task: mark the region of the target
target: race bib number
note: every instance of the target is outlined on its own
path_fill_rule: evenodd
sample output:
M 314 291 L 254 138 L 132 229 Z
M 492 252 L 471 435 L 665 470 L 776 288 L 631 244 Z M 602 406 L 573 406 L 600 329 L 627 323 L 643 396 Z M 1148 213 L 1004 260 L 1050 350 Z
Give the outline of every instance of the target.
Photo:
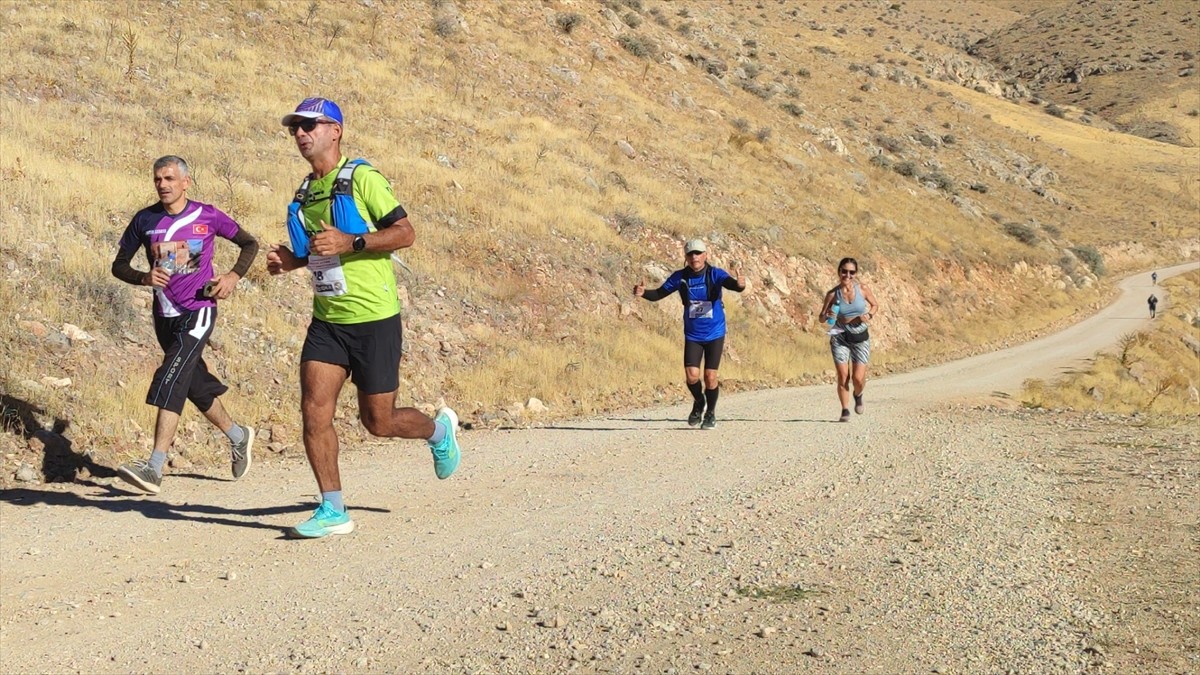
M 347 291 L 345 274 L 340 259 L 339 255 L 323 256 L 312 254 L 309 258 L 308 267 L 311 273 L 314 293 L 319 296 L 330 297 L 344 295 Z
M 691 301 L 689 304 L 688 317 L 692 319 L 705 318 L 712 318 L 713 304 L 709 301 Z

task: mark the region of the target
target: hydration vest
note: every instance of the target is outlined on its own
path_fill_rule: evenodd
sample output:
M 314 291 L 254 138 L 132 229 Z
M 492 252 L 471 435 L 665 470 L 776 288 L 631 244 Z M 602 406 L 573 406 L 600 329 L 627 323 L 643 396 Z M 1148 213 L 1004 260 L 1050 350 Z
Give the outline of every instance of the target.
M 705 273 L 706 299 L 710 302 L 714 302 L 720 298 L 723 290 L 721 286 L 713 283 L 713 266 L 705 264 Z M 683 304 L 686 308 L 691 301 L 690 294 L 690 287 L 687 276 L 682 276 L 679 292 Z M 685 275 L 689 268 L 685 268 L 682 271 Z
M 365 159 L 348 160 L 338 171 L 331 190 L 331 225 L 343 232 L 354 235 L 364 234 L 370 231 L 370 226 L 362 217 L 355 203 L 352 192 L 352 179 L 354 171 L 360 166 L 371 166 Z M 305 258 L 309 257 L 309 239 L 314 232 L 310 232 L 304 225 L 301 208 L 308 201 L 310 194 L 309 187 L 314 175 L 309 174 L 297 189 L 293 200 L 288 207 L 287 228 L 292 249 L 296 257 Z

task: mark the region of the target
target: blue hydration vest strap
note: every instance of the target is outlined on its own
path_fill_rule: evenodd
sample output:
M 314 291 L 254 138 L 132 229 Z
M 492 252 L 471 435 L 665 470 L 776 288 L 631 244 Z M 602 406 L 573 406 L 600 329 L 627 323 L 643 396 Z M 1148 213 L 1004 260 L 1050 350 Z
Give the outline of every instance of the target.
M 333 226 L 345 233 L 356 235 L 369 233 L 369 225 L 362 217 L 354 201 L 352 190 L 352 176 L 359 165 L 371 166 L 364 159 L 356 159 L 347 162 L 342 166 L 334 180 L 331 196 L 332 203 L 331 214 Z M 309 239 L 312 233 L 305 227 L 300 210 L 309 198 L 309 188 L 312 178 L 311 173 L 297 189 L 294 199 L 288 206 L 287 229 L 294 256 L 306 259 L 309 255 Z

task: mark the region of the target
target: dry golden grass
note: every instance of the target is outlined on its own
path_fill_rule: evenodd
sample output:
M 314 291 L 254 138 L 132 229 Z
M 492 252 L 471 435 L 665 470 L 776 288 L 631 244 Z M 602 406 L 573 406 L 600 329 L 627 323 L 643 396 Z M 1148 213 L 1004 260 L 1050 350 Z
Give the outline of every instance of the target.
M 308 21 L 304 3 L 259 0 L 251 3 L 11 3 L 0 6 L 0 35 L 9 49 L 0 69 L 0 252 L 8 263 L 0 303 L 13 316 L 55 327 L 72 322 L 100 336 L 96 347 L 53 358 L 14 321 L 0 326 L 0 343 L 11 358 L 0 385 L 35 380 L 69 366 L 80 374 L 72 391 L 29 394 L 48 411 L 71 418 L 91 443 L 124 448 L 139 442 L 126 421 L 148 428 L 142 391 L 158 355 L 136 293 L 108 276 L 115 243 L 131 214 L 153 200 L 148 166 L 160 154 L 181 154 L 194 166 L 194 197 L 228 211 L 266 243 L 285 239 L 283 210 L 306 167 L 278 120 L 304 96 L 319 94 L 338 100 L 347 116 L 346 155 L 366 157 L 391 179 L 419 234 L 400 271 L 412 355 L 402 368 L 419 406 L 443 391 L 449 400 L 469 401 L 468 415 L 538 395 L 560 416 L 632 404 L 656 395 L 680 396 L 678 316 L 639 304 L 640 320 L 618 314 L 647 265 L 678 268 L 680 240 L 698 235 L 713 241 L 715 263 L 744 265 L 752 291 L 729 302 L 731 355 L 721 370 L 728 379 L 760 386 L 806 381 L 829 370 L 827 345 L 810 324 L 838 257 L 856 255 L 885 307 L 876 359 L 881 366 L 952 352 L 1046 325 L 1098 299 L 1103 290 L 1062 260 L 1064 247 L 1094 245 L 1109 255 L 1112 274 L 1158 261 L 1193 244 L 1194 232 L 1147 230 L 1148 213 L 1164 223 L 1182 223 L 1196 208 L 1195 155 L 1064 122 L 1035 109 L 936 83 L 909 86 L 876 77 L 874 92 L 858 89 L 871 78 L 849 65 L 880 61 L 920 77 L 920 63 L 894 47 L 891 31 L 927 50 L 948 49 L 898 28 L 868 39 L 861 29 L 880 23 L 871 12 L 834 13 L 835 5 L 762 6 L 749 2 L 689 5 L 691 33 L 679 33 L 675 4 L 658 3 L 672 26 L 647 21 L 635 32 L 658 42 L 673 61 L 636 59 L 620 46 L 592 3 L 459 3 L 469 29 L 441 39 L 434 31 L 431 4 L 324 3 Z M 259 264 L 222 308 L 213 360 L 234 387 L 227 406 L 248 419 L 296 423 L 296 361 L 311 302 L 303 274 L 268 279 Z M 921 173 L 944 172 L 980 217 L 969 215 L 948 194 L 869 163 L 876 134 L 902 137 Z M 1056 205 L 987 168 L 1014 153 L 1059 175 Z M 718 58 L 731 69 L 755 63 L 768 99 L 742 90 L 730 73 L 725 94 L 687 54 Z M 787 277 L 792 293 L 772 306 L 763 297 L 768 272 Z M 569 37 L 552 25 L 554 11 L 579 10 L 587 18 Z M 1031 247 L 1004 233 L 1006 222 L 1031 223 L 1042 239 Z M 954 133 L 957 143 L 929 150 L 912 140 L 919 132 Z M 454 336 L 452 359 L 421 342 Z M 849 152 L 837 157 L 821 140 L 834 133 Z M 809 28 L 809 21 L 850 26 L 845 34 Z M 972 5 L 981 16 L 999 22 L 1008 12 Z M 486 339 L 462 328 L 476 323 L 489 328 Z M 634 146 L 635 158 L 619 152 L 620 139 Z M 805 109 L 793 118 L 784 102 Z M 987 194 L 966 189 L 986 182 Z
M 1098 354 L 1090 367 L 1050 383 L 1040 380 L 1026 382 L 1022 398 L 1027 406 L 1125 413 L 1139 412 L 1195 418 L 1200 410 L 1200 271 L 1167 280 L 1162 286 L 1170 298 L 1170 308 L 1161 308 L 1152 328 L 1125 336 L 1115 352 Z M 1166 293 L 1157 290 L 1160 300 Z

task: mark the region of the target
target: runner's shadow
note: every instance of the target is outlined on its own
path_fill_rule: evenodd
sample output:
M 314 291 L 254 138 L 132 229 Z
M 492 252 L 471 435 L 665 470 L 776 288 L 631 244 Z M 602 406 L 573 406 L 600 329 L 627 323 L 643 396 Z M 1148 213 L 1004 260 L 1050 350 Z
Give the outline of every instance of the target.
M 173 478 L 186 478 L 196 480 L 224 482 L 236 482 L 236 480 L 231 477 L 225 478 L 196 473 L 168 473 L 164 475 Z
M 224 516 L 236 516 L 255 518 L 311 511 L 314 507 L 312 502 L 297 503 L 288 505 L 245 509 L 233 509 L 204 504 L 176 504 L 150 499 L 131 499 L 130 494 L 104 485 L 110 492 L 106 495 L 84 495 L 71 492 L 45 491 L 22 488 L 18 489 L 0 490 L 0 503 L 15 506 L 32 506 L 40 504 L 53 507 L 71 507 L 94 508 L 114 513 L 134 512 L 151 519 L 178 520 L 209 524 L 279 531 L 280 527 L 276 525 L 236 519 Z M 390 509 L 374 507 L 356 507 L 355 510 L 390 513 Z
M 3 393 L 0 397 L 0 429 L 20 435 L 30 447 L 40 446 L 42 465 L 42 479 L 47 482 L 80 482 L 80 476 L 85 470 L 93 476 L 103 478 L 116 476 L 115 470 L 94 462 L 89 453 L 79 453 L 73 449 L 71 440 L 63 435 L 70 425 L 68 420 L 56 418 L 49 429 L 44 428 L 37 417 L 45 413 L 43 409 L 25 400 Z
M 837 419 L 808 419 L 804 418 L 790 419 L 765 419 L 738 417 L 725 417 L 718 415 L 717 419 L 718 425 L 728 422 L 778 423 L 818 423 L 829 422 L 838 423 Z M 614 418 L 613 421 L 648 422 L 664 422 L 677 423 L 682 425 L 686 425 L 686 419 L 664 418 Z M 552 428 L 568 428 L 566 427 L 549 427 Z M 579 428 L 585 430 L 588 428 Z
M 630 431 L 641 430 L 637 427 L 592 427 L 570 426 L 559 426 L 530 427 L 528 430 L 554 431 L 556 430 L 577 431 Z M 517 427 L 509 427 L 510 430 L 517 430 Z

